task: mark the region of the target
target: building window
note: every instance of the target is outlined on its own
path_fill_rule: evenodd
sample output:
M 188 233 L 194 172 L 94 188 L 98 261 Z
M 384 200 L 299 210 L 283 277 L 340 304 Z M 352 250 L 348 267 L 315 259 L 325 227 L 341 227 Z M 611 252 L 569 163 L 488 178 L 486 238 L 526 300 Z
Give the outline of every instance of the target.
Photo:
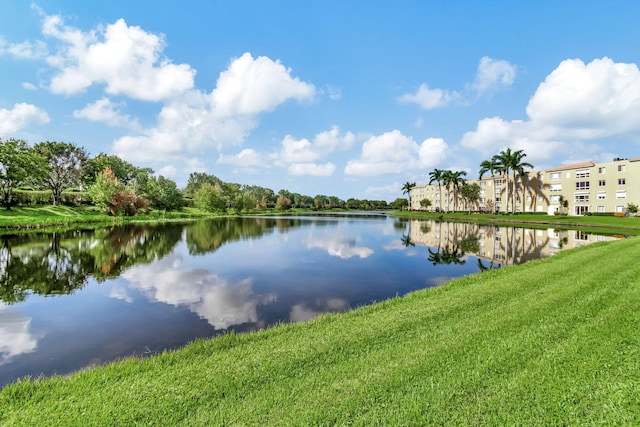
M 560 172 L 556 172 L 554 173 L 550 173 L 550 180 L 557 180 L 561 179 L 561 174 Z
M 575 194 L 574 197 L 575 203 L 588 203 L 589 201 L 589 193 L 578 193 L 580 194 Z
M 562 191 L 562 184 L 551 184 L 550 186 L 550 190 L 551 192 Z
M 604 174 L 606 172 L 606 168 L 604 167 L 599 167 L 598 169 L 598 173 L 600 174 Z
M 625 165 L 618 165 L 617 169 L 619 173 L 620 172 L 624 172 L 625 170 Z
M 581 182 L 576 182 L 576 190 L 586 190 L 590 188 L 590 182 L 588 181 L 579 181 Z
M 606 193 L 604 192 L 598 192 L 597 195 L 598 200 L 605 200 L 606 198 Z
M 559 202 L 560 195 L 553 195 L 551 196 L 550 197 L 550 201 L 551 203 L 555 203 Z
M 586 169 L 587 170 L 580 170 L 576 171 L 576 178 L 588 178 L 590 175 L 590 170 Z
M 625 206 L 619 205 L 617 205 L 615 209 L 616 212 L 625 212 L 626 210 Z
M 626 190 L 622 190 L 620 191 L 616 191 L 616 198 L 619 199 L 626 199 Z
M 619 178 L 618 181 L 618 185 L 625 185 L 626 183 L 626 178 Z
M 589 212 L 589 206 L 575 206 L 575 215 L 583 215 L 587 212 Z
M 605 211 L 605 206 L 603 205 L 598 205 L 596 209 L 597 212 L 600 213 L 604 213 Z
M 589 239 L 589 234 L 582 231 L 575 231 L 574 238 L 574 240 L 579 240 L 588 241 Z
M 496 203 L 501 203 L 501 197 L 496 197 L 495 200 Z
M 598 182 L 598 186 L 600 186 L 601 187 L 606 185 L 606 181 L 604 180 L 599 180 Z
M 501 186 L 502 184 L 502 179 L 499 179 L 495 180 L 495 186 Z

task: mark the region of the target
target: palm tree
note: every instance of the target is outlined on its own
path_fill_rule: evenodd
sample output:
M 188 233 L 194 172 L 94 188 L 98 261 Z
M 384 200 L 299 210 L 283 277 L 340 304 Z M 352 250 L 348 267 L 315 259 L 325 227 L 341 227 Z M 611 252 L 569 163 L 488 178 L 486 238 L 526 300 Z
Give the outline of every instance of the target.
M 521 176 L 525 174 L 524 167 L 533 168 L 533 165 L 527 162 L 523 162 L 522 160 L 526 155 L 523 150 L 517 150 L 512 152 L 510 148 L 505 149 L 493 158 L 498 165 L 499 170 L 503 172 L 507 177 L 507 182 L 509 179 L 509 172 L 513 172 L 513 180 L 512 184 L 513 188 L 512 210 L 515 214 L 516 208 L 516 175 Z M 508 188 L 508 181 L 507 184 L 507 192 L 506 196 L 508 204 L 509 193 Z
M 444 187 L 446 191 L 446 210 L 447 214 L 449 212 L 450 196 L 450 188 L 452 184 L 452 171 L 450 170 L 445 170 L 443 171 L 442 172 L 442 182 Z
M 429 176 L 430 178 L 429 183 L 430 185 L 437 181 L 438 185 L 438 192 L 440 196 L 439 205 L 439 210 L 442 210 L 442 199 L 441 184 L 443 180 L 444 176 L 445 170 L 439 169 L 434 169 L 433 171 L 429 172 Z
M 480 181 L 485 173 L 490 172 L 492 179 L 492 188 L 493 213 L 495 213 L 496 198 L 495 195 L 495 174 L 498 169 L 498 164 L 495 156 L 490 160 L 483 160 L 480 165 L 479 176 Z
M 409 208 L 410 211 L 411 209 L 411 191 L 416 185 L 416 183 L 414 182 L 412 183 L 407 181 L 403 186 L 402 189 L 403 194 L 408 194 Z
M 460 186 L 465 183 L 465 179 L 461 177 L 468 175 L 465 171 L 450 171 L 449 178 L 450 183 L 453 187 L 454 193 L 454 212 L 457 211 L 457 206 L 458 198 L 457 194 Z

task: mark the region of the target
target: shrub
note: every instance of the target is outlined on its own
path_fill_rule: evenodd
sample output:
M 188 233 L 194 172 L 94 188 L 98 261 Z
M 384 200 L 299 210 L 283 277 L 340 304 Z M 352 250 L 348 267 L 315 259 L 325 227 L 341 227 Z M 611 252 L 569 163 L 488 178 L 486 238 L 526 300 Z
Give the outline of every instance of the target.
M 48 190 L 38 191 L 31 191 L 15 190 L 13 193 L 13 204 L 21 206 L 40 205 L 45 205 L 53 203 L 53 197 L 52 192 Z
M 85 204 L 90 204 L 91 200 L 90 196 L 88 192 L 72 191 L 74 192 L 63 192 L 61 196 L 61 200 L 62 204 L 69 206 L 77 206 Z

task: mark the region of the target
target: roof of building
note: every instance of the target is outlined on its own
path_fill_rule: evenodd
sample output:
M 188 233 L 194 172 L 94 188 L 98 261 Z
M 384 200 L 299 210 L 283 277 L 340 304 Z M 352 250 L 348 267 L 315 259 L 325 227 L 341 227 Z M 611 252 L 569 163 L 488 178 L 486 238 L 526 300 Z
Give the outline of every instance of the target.
M 640 156 L 635 157 L 631 158 L 630 157 L 629 161 L 632 162 L 640 161 Z
M 587 161 L 589 162 L 583 162 L 571 164 L 563 165 L 560 166 L 547 169 L 546 172 L 550 172 L 566 170 L 573 169 L 586 168 L 595 166 L 595 163 L 591 161 Z

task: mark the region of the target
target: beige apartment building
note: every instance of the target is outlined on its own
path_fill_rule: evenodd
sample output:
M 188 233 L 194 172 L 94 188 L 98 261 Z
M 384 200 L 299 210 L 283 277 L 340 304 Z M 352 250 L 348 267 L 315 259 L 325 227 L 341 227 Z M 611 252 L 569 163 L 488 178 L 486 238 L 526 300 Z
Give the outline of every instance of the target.
M 507 181 L 506 176 L 485 176 L 481 179 L 469 179 L 467 183 L 477 183 L 481 189 L 479 202 L 474 206 L 465 206 L 464 200 L 452 190 L 448 191 L 437 183 L 420 185 L 413 188 L 411 192 L 411 210 L 445 211 L 470 209 L 484 211 L 513 212 L 513 196 L 515 197 L 515 212 L 545 212 L 552 216 L 556 211 L 573 215 L 582 215 L 588 212 L 625 212 L 629 203 L 640 205 L 640 156 L 629 159 L 617 158 L 610 162 L 602 163 L 586 162 L 559 166 L 542 171 L 534 171 L 516 179 L 516 191 L 514 195 L 511 180 Z M 422 199 L 429 199 L 432 205 L 426 209 L 421 203 Z M 563 199 L 567 202 L 567 207 L 560 206 Z M 509 190 L 505 189 L 509 181 Z

